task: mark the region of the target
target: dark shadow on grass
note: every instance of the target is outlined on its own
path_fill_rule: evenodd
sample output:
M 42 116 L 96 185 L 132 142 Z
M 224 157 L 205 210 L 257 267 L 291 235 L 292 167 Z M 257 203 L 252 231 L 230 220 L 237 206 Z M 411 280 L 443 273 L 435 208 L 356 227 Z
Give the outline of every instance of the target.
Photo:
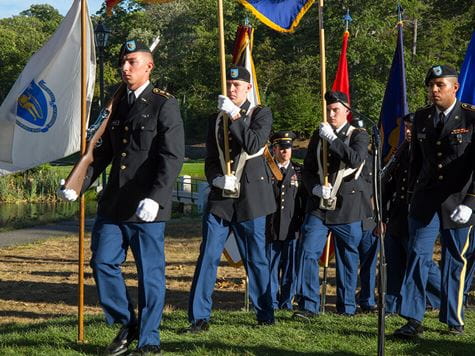
M 239 346 L 231 346 L 223 342 L 194 340 L 190 341 L 185 340 L 178 342 L 172 342 L 162 341 L 162 350 L 166 352 L 175 352 L 180 354 L 184 354 L 195 351 L 199 348 L 202 348 L 206 350 L 207 354 L 217 355 L 225 353 L 232 353 L 238 355 L 247 355 L 252 354 L 262 356 L 260 355 L 279 356 L 288 356 L 321 355 L 323 356 L 328 355 L 358 355 L 357 353 L 341 352 L 317 352 L 311 351 L 305 352 L 293 350 L 285 350 L 278 348 L 261 345 L 245 346 L 247 345 Z

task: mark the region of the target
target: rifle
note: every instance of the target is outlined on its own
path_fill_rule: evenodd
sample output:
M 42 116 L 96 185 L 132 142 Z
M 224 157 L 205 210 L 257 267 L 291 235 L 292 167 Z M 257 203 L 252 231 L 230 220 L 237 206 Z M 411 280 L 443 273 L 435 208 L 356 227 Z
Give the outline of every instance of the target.
M 64 188 L 67 189 L 73 189 L 79 196 L 89 167 L 94 160 L 93 153 L 94 148 L 100 146 L 102 142 L 101 138 L 104 133 L 109 121 L 109 119 L 117 106 L 119 97 L 120 98 L 126 90 L 126 86 L 123 82 L 115 92 L 110 100 L 107 104 L 101 111 L 95 122 L 87 130 L 87 145 L 85 153 L 75 165 L 65 181 Z
M 123 81 L 107 104 L 101 111 L 95 122 L 87 130 L 87 138 L 86 136 L 87 145 L 85 153 L 74 166 L 61 189 L 73 189 L 79 196 L 89 167 L 94 160 L 93 154 L 94 148 L 99 146 L 102 143 L 101 138 L 104 133 L 110 118 L 117 107 L 118 101 L 122 96 L 127 88 Z M 153 53 L 157 47 L 160 40 L 160 36 L 157 36 L 149 48 L 153 55 Z
M 382 169 L 380 173 L 380 177 L 381 179 L 382 185 L 390 181 L 393 171 L 397 164 L 400 160 L 401 156 L 409 146 L 409 143 L 406 139 L 398 148 L 396 152 Z

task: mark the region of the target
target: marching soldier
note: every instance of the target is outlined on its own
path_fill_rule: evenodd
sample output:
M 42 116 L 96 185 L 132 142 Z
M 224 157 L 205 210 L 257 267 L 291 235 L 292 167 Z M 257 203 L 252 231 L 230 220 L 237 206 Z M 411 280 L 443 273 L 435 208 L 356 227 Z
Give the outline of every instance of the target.
M 279 131 L 270 138 L 273 148 L 274 158 L 284 177 L 279 181 L 273 177 L 273 186 L 277 207 L 277 211 L 267 217 L 267 227 L 266 231 L 268 244 L 268 253 L 271 271 L 270 285 L 273 305 L 274 309 L 292 309 L 292 301 L 295 294 L 296 282 L 296 262 L 295 262 L 298 239 L 305 212 L 305 193 L 301 178 L 301 165 L 291 160 L 292 154 L 292 143 L 296 136 L 292 131 Z
M 412 193 L 409 214 L 409 243 L 407 268 L 401 290 L 401 306 L 400 315 L 407 319 L 407 323 L 395 331 L 395 336 L 406 337 L 415 337 L 423 332 L 422 322 L 425 310 L 425 292 L 428 272 L 437 233 L 440 232 L 442 255 L 441 301 L 439 320 L 448 325 L 450 333 L 461 334 L 464 330 L 463 300 L 464 280 L 467 266 L 466 253 L 469 246 L 469 236 L 475 220 L 472 213 L 475 206 L 475 184 L 474 180 L 475 142 L 474 132 L 475 120 L 475 106 L 462 103 L 456 99 L 456 93 L 459 87 L 456 70 L 444 65 L 437 65 L 429 69 L 425 81 L 432 104 L 416 112 L 411 143 L 409 177 L 409 188 Z
M 164 237 L 165 222 L 170 218 L 172 205 L 172 190 L 183 163 L 184 153 L 184 130 L 177 101 L 169 94 L 153 86 L 149 80 L 154 64 L 149 48 L 138 40 L 129 40 L 120 48 L 119 65 L 123 81 L 127 86 L 127 90 L 118 102 L 117 108 L 110 118 L 100 146 L 94 149 L 94 160 L 88 172 L 83 191 L 112 163 L 108 182 L 99 201 L 97 217 L 92 232 L 91 248 L 92 252 L 91 265 L 96 283 L 100 303 L 104 310 L 108 324 L 118 323 L 122 325 L 118 334 L 106 350 L 106 355 L 118 355 L 125 354 L 131 342 L 138 339 L 137 349 L 131 355 L 160 354 L 159 328 L 165 297 L 165 270 Z M 138 318 L 135 314 L 133 303 L 128 293 L 120 267 L 125 261 L 129 246 L 134 254 L 138 277 Z M 75 192 L 71 188 L 58 191 L 62 197 L 69 200 L 74 198 Z
M 334 234 L 337 269 L 337 312 L 346 315 L 353 315 L 356 310 L 355 294 L 357 283 L 358 261 L 358 246 L 362 236 L 361 221 L 364 217 L 364 212 L 360 207 L 362 203 L 364 184 L 359 177 L 362 167 L 367 156 L 369 138 L 365 130 L 355 128 L 347 122 L 348 109 L 340 102 L 348 103 L 348 97 L 343 93 L 337 91 L 325 93 L 329 123 L 322 123 L 312 136 L 304 162 L 303 179 L 307 191 L 313 193 L 307 202 L 307 213 L 303 227 L 301 247 L 299 252 L 298 285 L 297 295 L 300 309 L 293 316 L 307 319 L 318 313 L 320 304 L 319 291 L 319 272 L 318 260 L 322 253 L 329 229 Z M 322 139 L 328 142 L 328 161 L 329 185 L 325 187 L 322 166 Z
M 383 207 L 385 207 L 384 218 L 386 225 L 385 250 L 387 270 L 386 314 L 397 314 L 401 286 L 406 268 L 408 241 L 408 201 L 407 196 L 409 160 L 409 145 L 411 141 L 411 133 L 414 117 L 414 113 L 410 113 L 403 118 L 405 129 L 405 139 L 393 157 L 384 168 L 382 173 L 383 201 Z M 440 279 L 441 273 L 438 264 L 432 259 L 430 263 L 427 286 L 426 287 L 426 297 L 428 305 L 434 309 L 439 309 L 440 305 Z
M 188 317 L 191 324 L 189 332 L 208 331 L 212 302 L 212 295 L 216 279 L 217 269 L 230 229 L 234 232 L 249 280 L 249 292 L 251 301 L 256 311 L 258 324 L 263 325 L 274 324 L 274 313 L 271 300 L 269 277 L 269 263 L 266 253 L 265 228 L 266 216 L 274 212 L 276 208 L 270 173 L 263 156 L 264 148 L 269 136 L 272 124 L 272 115 L 270 109 L 263 107 L 251 107 L 247 97 L 252 87 L 249 73 L 244 67 L 234 66 L 227 70 L 227 96 L 220 95 L 218 101 L 219 114 L 210 120 L 208 129 L 207 146 L 207 155 L 205 161 L 205 173 L 211 188 L 208 198 L 207 211 L 203 218 L 203 238 L 191 288 L 189 303 Z M 223 128 L 224 113 L 229 117 L 229 141 L 233 175 L 225 175 Z

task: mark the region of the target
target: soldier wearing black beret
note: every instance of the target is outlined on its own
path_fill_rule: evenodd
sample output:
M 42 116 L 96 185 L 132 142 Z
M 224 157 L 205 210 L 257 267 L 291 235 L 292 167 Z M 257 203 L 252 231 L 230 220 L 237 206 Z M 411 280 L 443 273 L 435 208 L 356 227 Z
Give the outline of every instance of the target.
M 250 73 L 242 66 L 231 66 L 226 72 L 227 95 L 219 95 L 218 100 L 219 113 L 211 118 L 208 125 L 208 134 L 206 143 L 207 153 L 205 160 L 205 174 L 211 189 L 208 197 L 207 208 L 203 218 L 203 237 L 190 293 L 188 316 L 190 323 L 189 332 L 200 332 L 208 330 L 212 306 L 212 298 L 218 265 L 229 231 L 233 231 L 249 280 L 249 295 L 255 310 L 258 324 L 269 325 L 275 323 L 269 287 L 269 263 L 266 252 L 265 230 L 266 216 L 277 210 L 272 188 L 271 174 L 263 155 L 272 125 L 272 114 L 269 108 L 252 105 L 248 98 L 252 88 Z M 231 174 L 227 174 L 224 147 L 224 134 L 229 137 L 229 153 L 231 161 Z M 229 128 L 227 133 L 224 132 L 223 121 L 228 120 Z
M 308 318 L 318 313 L 320 307 L 318 261 L 323 251 L 328 233 L 331 230 L 335 237 L 337 271 L 337 312 L 346 315 L 353 315 L 356 310 L 356 292 L 359 256 L 358 255 L 358 246 L 362 237 L 361 222 L 366 216 L 361 208 L 365 186 L 359 176 L 367 156 L 369 137 L 365 130 L 352 127 L 348 121 L 349 110 L 343 104 L 348 104 L 348 98 L 343 92 L 331 91 L 324 94 L 327 104 L 328 122 L 321 124 L 319 129 L 314 132 L 309 144 L 302 172 L 303 181 L 310 196 L 307 201 L 306 216 L 302 231 L 301 247 L 299 251 L 298 284 L 297 297 L 300 310 L 293 315 L 297 317 Z M 324 185 L 322 150 L 323 140 L 328 144 L 328 159 L 327 164 L 329 185 Z
M 268 254 L 270 263 L 271 274 L 270 285 L 274 309 L 292 309 L 292 300 L 295 294 L 296 284 L 296 260 L 297 240 L 299 236 L 305 213 L 305 204 L 306 194 L 301 178 L 302 165 L 292 160 L 292 145 L 296 135 L 290 131 L 280 131 L 273 134 L 270 140 L 272 145 L 274 159 L 282 174 L 282 180 L 277 180 L 273 175 L 273 187 L 277 208 L 276 212 L 267 216 L 266 230 Z
M 408 189 L 410 193 L 408 263 L 401 291 L 401 306 L 400 315 L 407 319 L 407 324 L 395 331 L 395 335 L 405 337 L 414 337 L 423 332 L 422 321 L 424 316 L 426 297 L 425 290 L 436 237 L 440 233 L 442 252 L 441 306 L 439 320 L 447 325 L 451 334 L 461 334 L 464 330 L 463 300 L 464 278 L 467 267 L 466 254 L 469 244 L 469 235 L 475 220 L 473 214 L 475 207 L 475 177 L 474 173 L 475 149 L 475 106 L 462 103 L 455 98 L 459 85 L 456 71 L 446 65 L 434 65 L 427 73 L 425 82 L 432 104 L 415 112 L 411 144 Z
M 110 355 L 125 354 L 131 342 L 138 339 L 137 349 L 131 355 L 160 354 L 159 326 L 164 305 L 165 287 L 165 270 L 164 237 L 165 222 L 170 218 L 172 205 L 172 191 L 183 163 L 184 153 L 184 131 L 178 104 L 174 97 L 151 84 L 149 79 L 154 63 L 149 48 L 137 40 L 127 40 L 121 48 L 118 60 L 121 73 L 126 89 L 116 102 L 100 145 L 93 150 L 94 160 L 89 169 L 82 191 L 86 190 L 106 168 L 112 162 L 108 181 L 98 204 L 97 218 L 92 233 L 91 247 L 92 251 L 91 265 L 98 290 L 99 301 L 105 313 L 107 324 L 117 323 L 122 326 L 117 336 L 107 348 L 105 354 Z M 134 311 L 134 306 L 128 294 L 120 266 L 125 261 L 129 245 L 134 255 L 138 273 L 138 317 Z M 61 193 L 66 199 L 71 196 L 68 188 Z

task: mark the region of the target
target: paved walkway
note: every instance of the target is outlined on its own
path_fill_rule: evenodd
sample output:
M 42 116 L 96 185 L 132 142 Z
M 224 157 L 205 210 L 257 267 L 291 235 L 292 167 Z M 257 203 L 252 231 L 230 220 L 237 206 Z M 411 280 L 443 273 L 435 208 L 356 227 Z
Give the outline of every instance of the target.
M 44 239 L 54 237 L 61 237 L 74 234 L 78 235 L 79 228 L 78 225 L 78 221 L 64 221 L 51 224 L 43 225 L 35 227 L 20 229 L 0 233 L 0 248 L 3 247 L 25 244 Z M 85 221 L 86 232 L 90 232 L 95 219 L 91 218 Z

